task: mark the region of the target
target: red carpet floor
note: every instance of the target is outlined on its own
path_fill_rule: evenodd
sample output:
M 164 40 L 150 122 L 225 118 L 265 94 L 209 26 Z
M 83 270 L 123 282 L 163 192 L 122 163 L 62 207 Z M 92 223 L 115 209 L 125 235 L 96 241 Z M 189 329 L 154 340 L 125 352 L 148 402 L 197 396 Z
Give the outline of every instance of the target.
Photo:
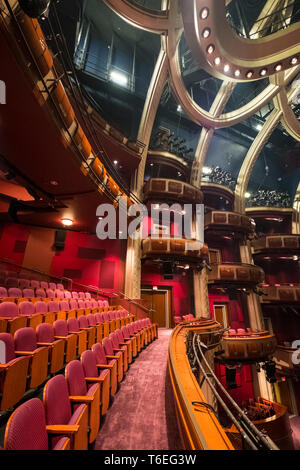
M 168 344 L 172 330 L 159 329 L 159 338 L 145 348 L 130 366 L 124 378 L 102 425 L 94 446 L 94 450 L 179 450 L 181 445 L 177 425 L 170 382 L 167 370 Z

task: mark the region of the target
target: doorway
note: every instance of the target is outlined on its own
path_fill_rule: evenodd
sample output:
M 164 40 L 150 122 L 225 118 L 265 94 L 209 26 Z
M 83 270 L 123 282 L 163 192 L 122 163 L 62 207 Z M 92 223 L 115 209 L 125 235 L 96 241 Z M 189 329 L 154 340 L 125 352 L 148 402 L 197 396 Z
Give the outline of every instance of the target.
M 229 327 L 228 326 L 228 309 L 227 304 L 217 304 L 219 305 L 214 305 L 214 314 L 215 320 L 219 323 L 225 328 Z
M 170 328 L 170 309 L 171 305 L 170 298 L 170 291 L 162 289 L 155 290 L 149 289 L 141 289 L 141 298 L 144 300 L 151 310 L 151 319 L 153 323 L 157 323 L 159 327 L 164 328 Z

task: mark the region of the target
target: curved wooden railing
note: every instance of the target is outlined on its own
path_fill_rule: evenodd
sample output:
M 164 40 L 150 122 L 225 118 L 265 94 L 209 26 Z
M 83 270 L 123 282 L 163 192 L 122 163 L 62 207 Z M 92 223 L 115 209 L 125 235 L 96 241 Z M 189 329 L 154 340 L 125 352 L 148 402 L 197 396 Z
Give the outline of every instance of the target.
M 273 235 L 261 237 L 257 240 L 252 241 L 252 248 L 254 254 L 267 251 L 275 251 L 279 250 L 294 253 L 300 253 L 300 235 L 292 234 L 288 235 L 286 234 L 284 235 Z
M 189 259 L 190 258 L 200 259 L 208 254 L 208 248 L 205 244 L 200 248 L 200 244 L 197 240 L 192 240 L 176 238 L 160 238 L 148 237 L 142 241 L 142 254 L 143 258 L 146 258 L 159 255 L 162 256 L 173 256 L 185 258 Z
M 183 448 L 193 450 L 235 450 L 221 425 L 212 411 L 204 406 L 191 404 L 196 401 L 205 403 L 206 399 L 191 369 L 186 352 L 186 344 L 185 344 L 187 333 L 191 330 L 197 332 L 207 329 L 207 325 L 212 329 L 220 326 L 215 322 L 208 322 L 205 327 L 205 323 L 201 325 L 178 325 L 173 331 L 169 346 L 169 353 L 168 364 L 174 398 L 177 420 L 180 432 Z
M 211 270 L 208 274 L 208 282 L 211 283 L 228 282 L 232 283 L 249 284 L 258 284 L 264 282 L 264 271 L 258 266 L 250 264 L 242 263 L 233 263 L 220 263 L 210 264 Z
M 203 195 L 201 190 L 190 184 L 182 181 L 172 179 L 162 178 L 151 178 L 146 184 L 144 188 L 144 200 L 154 199 L 157 200 L 161 199 L 162 201 L 169 200 L 173 200 L 183 202 L 198 203 L 202 203 L 203 199 Z
M 263 285 L 262 290 L 264 294 L 261 298 L 261 301 L 265 303 L 290 302 L 295 302 L 300 303 L 300 284 L 289 284 L 285 285 L 283 284 L 281 285 Z
M 234 335 L 230 334 L 224 335 L 221 342 L 221 346 L 224 352 L 219 358 L 226 361 L 246 361 L 261 360 L 273 354 L 276 349 L 276 337 L 268 331 L 259 331 Z
M 239 213 L 226 211 L 211 211 L 205 215 L 204 224 L 205 230 L 216 230 L 214 229 L 229 230 L 246 232 L 254 232 L 256 224 L 253 219 L 249 217 Z

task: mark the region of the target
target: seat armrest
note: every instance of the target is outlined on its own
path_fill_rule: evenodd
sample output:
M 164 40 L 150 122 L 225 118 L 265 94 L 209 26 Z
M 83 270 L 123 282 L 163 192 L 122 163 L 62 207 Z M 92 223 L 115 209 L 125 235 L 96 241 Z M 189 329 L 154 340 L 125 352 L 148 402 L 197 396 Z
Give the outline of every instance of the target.
M 46 425 L 46 429 L 48 433 L 53 434 L 73 434 L 77 433 L 80 427 L 79 425 Z
M 69 336 L 54 336 L 55 339 L 65 339 Z
M 113 348 L 114 351 L 120 352 L 125 351 L 123 349 Z
M 106 355 L 106 358 L 109 359 L 118 359 L 118 356 L 114 356 Z
M 99 377 L 85 377 L 85 379 L 87 382 L 96 383 L 100 383 L 104 382 L 104 379 Z
M 69 334 L 76 334 L 80 333 L 80 331 L 69 331 Z
M 83 403 L 87 404 L 92 402 L 94 399 L 94 397 L 92 396 L 69 396 L 70 401 L 76 403 Z
M 33 351 L 15 351 L 16 356 L 17 355 L 26 356 L 33 355 Z
M 122 342 L 118 344 L 126 346 L 124 345 L 126 345 L 127 347 L 128 343 Z
M 49 343 L 37 342 L 37 345 L 40 346 L 47 346 L 45 347 L 50 346 L 51 346 L 55 343 Z
M 114 365 L 106 364 L 108 365 L 101 364 L 97 364 L 97 367 L 100 369 L 113 369 L 114 367 Z

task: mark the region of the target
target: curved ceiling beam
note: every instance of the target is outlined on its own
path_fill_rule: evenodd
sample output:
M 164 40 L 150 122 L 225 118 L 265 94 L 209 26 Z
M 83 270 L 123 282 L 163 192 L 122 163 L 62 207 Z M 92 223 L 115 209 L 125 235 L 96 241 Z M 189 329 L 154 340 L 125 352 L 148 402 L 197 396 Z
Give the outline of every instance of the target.
M 192 168 L 191 177 L 191 184 L 198 187 L 201 187 L 202 171 L 208 149 L 210 145 L 214 133 L 214 129 L 202 128 L 199 139 Z M 225 107 L 235 87 L 235 82 L 229 81 L 224 81 L 221 86 L 211 107 L 210 112 L 214 117 L 218 117 L 221 113 Z
M 245 209 L 245 193 L 247 189 L 250 177 L 254 166 L 264 146 L 275 129 L 279 123 L 281 119 L 282 115 L 282 111 L 274 109 L 266 121 L 262 129 L 258 134 L 252 144 L 246 155 L 242 165 L 238 176 L 237 183 L 235 191 L 235 211 L 243 213 Z
M 215 0 L 192 0 L 188 2 L 180 0 L 181 8 L 186 35 L 194 58 L 202 63 L 204 57 L 210 69 L 210 73 L 217 74 L 219 78 L 229 78 L 239 81 L 246 81 L 260 79 L 274 74 L 279 70 L 285 70 L 296 64 L 299 59 L 297 55 L 300 53 L 300 45 L 299 41 L 300 27 L 298 23 L 263 38 L 253 39 L 247 39 L 239 37 L 230 26 L 226 18 L 226 10 L 225 1 Z
M 144 9 L 133 4 L 126 0 L 104 0 L 105 4 L 126 22 L 133 26 L 146 31 L 157 34 L 162 34 L 167 32 L 169 28 L 168 12 L 165 10 L 165 15 L 159 14 L 155 14 L 155 12 L 149 12 Z
M 295 140 L 300 141 L 300 123 L 297 118 L 290 105 L 293 99 L 299 93 L 300 79 L 298 86 L 291 87 L 291 88 L 287 94 L 286 90 L 281 86 L 280 92 L 274 97 L 274 104 L 275 108 L 281 111 L 283 115 L 281 121 L 282 124 L 286 130 Z M 283 80 L 282 74 L 278 74 L 278 76 L 272 78 L 273 82 L 280 85 L 282 84 Z

